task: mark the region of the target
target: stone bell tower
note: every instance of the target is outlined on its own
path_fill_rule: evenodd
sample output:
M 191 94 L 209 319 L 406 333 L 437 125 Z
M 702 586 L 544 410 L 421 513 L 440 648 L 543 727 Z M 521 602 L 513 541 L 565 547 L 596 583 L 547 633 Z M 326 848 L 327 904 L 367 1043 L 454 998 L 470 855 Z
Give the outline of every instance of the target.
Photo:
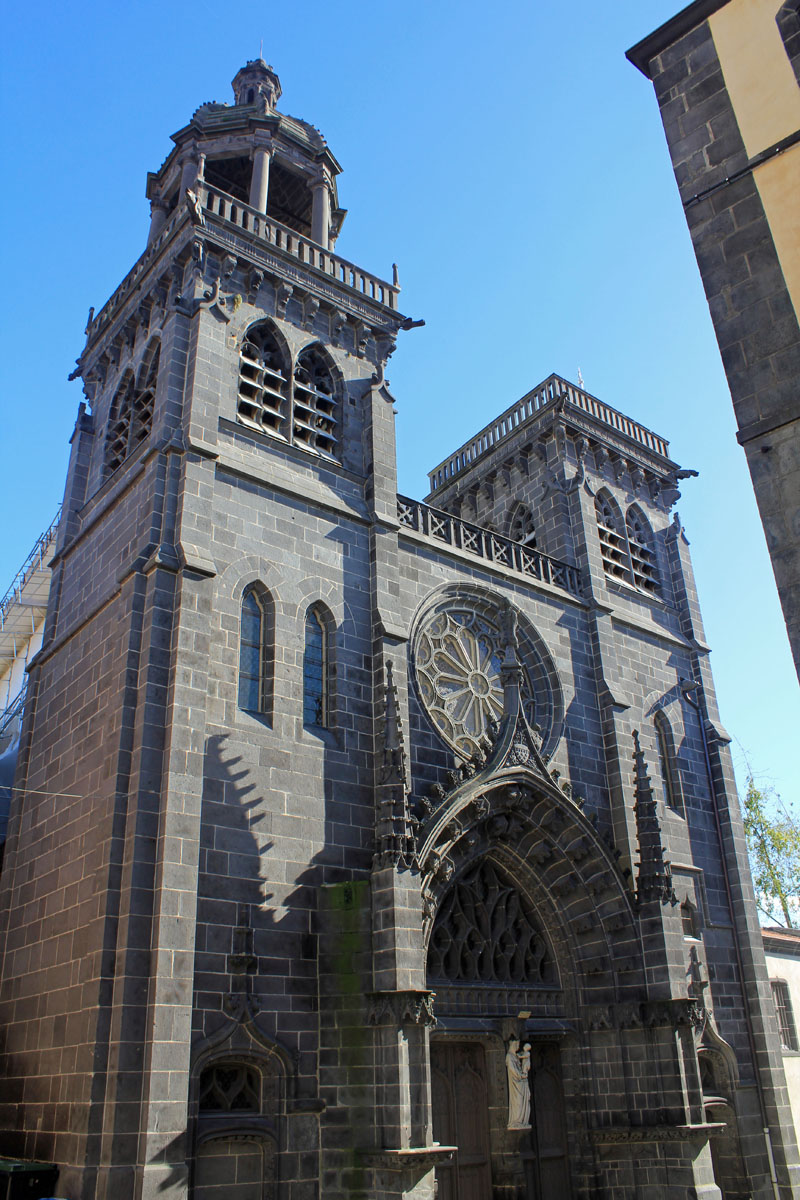
M 720 725 L 684 531 L 671 514 L 682 472 L 661 437 L 563 378 L 552 374 L 433 469 L 427 503 L 397 496 L 393 401 L 384 373 L 399 332 L 416 324 L 398 311 L 398 288 L 339 256 L 338 163 L 319 130 L 278 110 L 279 77 L 260 59 L 235 75 L 233 104 L 201 104 L 146 187 L 153 214 L 146 249 L 103 308 L 91 312 L 76 372 L 86 391 L 75 428 L 42 648 L 32 663 L 0 895 L 1 1155 L 56 1162 L 67 1200 L 388 1200 L 547 1200 L 789 1199 L 796 1189 L 797 1158 L 725 734 Z
M 335 992 L 349 989 L 350 971 L 371 966 L 348 932 L 355 876 L 371 867 L 376 764 L 374 687 L 382 695 L 381 638 L 398 621 L 386 583 L 385 521 L 396 522 L 393 409 L 383 370 L 402 327 L 397 288 L 333 252 L 345 214 L 336 196 L 339 164 L 317 128 L 277 111 L 282 85 L 273 69 L 260 60 L 246 64 L 233 80 L 234 104 L 201 104 L 146 187 L 152 214 L 147 248 L 109 300 L 90 316 L 76 371 L 86 390 L 74 432 L 44 645 L 32 668 L 17 793 L 2 884 L 7 930 L 0 1002 L 6 1028 L 3 1152 L 60 1164 L 59 1195 L 137 1197 L 238 1185 L 257 1176 L 264 1196 L 317 1196 L 323 1161 L 334 1171 L 352 1166 L 352 1140 L 335 1115 L 320 1131 L 320 1116 L 361 1061 L 357 1030 L 320 1055 L 320 978 Z M 320 945 L 321 909 L 330 912 L 328 942 Z M 358 1105 L 337 1112 L 357 1120 Z

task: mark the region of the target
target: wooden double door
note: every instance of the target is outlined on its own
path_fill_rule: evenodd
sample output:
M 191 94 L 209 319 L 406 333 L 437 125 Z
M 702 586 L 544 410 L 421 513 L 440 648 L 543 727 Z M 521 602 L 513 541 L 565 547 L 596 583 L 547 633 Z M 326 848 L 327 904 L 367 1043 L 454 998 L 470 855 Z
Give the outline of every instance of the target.
M 491 1200 L 492 1190 L 489 1121 L 489 1093 L 484 1046 L 476 1041 L 441 1040 L 431 1044 L 431 1072 L 434 1139 L 440 1143 L 459 1147 L 455 1163 L 437 1168 L 438 1200 Z M 568 1200 L 571 1195 L 567 1154 L 565 1116 L 558 1047 L 551 1043 L 533 1044 L 530 1076 L 532 1125 L 530 1134 L 522 1138 L 521 1152 L 528 1200 Z M 505 1105 L 505 1096 L 493 1101 Z

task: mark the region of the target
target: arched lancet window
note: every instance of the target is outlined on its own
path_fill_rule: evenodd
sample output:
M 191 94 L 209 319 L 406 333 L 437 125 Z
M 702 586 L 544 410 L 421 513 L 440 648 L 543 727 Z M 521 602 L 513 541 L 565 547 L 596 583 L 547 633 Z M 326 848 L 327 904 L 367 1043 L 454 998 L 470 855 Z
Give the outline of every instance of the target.
M 658 591 L 658 579 L 656 570 L 652 531 L 644 515 L 637 506 L 633 506 L 628 510 L 626 522 L 632 577 L 636 587 L 654 593 Z
M 654 721 L 663 791 L 664 802 L 675 811 L 683 814 L 684 808 L 671 728 L 668 720 L 661 710 L 655 714 Z
M 107 475 L 113 473 L 125 460 L 149 435 L 152 428 L 156 387 L 160 358 L 160 343 L 155 339 L 146 351 L 137 381 L 132 370 L 127 371 L 113 401 L 109 418 L 105 447 L 105 471 Z
M 272 708 L 273 640 L 274 609 L 270 596 L 264 588 L 257 584 L 252 584 L 244 591 L 241 609 L 238 702 L 240 709 L 270 717 Z
M 696 911 L 694 905 L 687 899 L 680 906 L 681 916 L 682 930 L 684 937 L 695 939 L 699 937 L 699 924 Z
M 522 504 L 518 504 L 512 509 L 507 536 L 512 540 L 531 547 L 536 547 L 536 533 L 532 514 L 529 508 Z
M 155 400 L 155 394 L 160 361 L 160 342 L 157 341 L 149 347 L 140 371 L 138 384 L 132 402 L 131 433 L 131 451 L 149 435 L 152 428 Z
M 788 56 L 799 85 L 800 83 L 800 0 L 789 0 L 783 3 L 776 16 L 776 22 Z
M 293 439 L 295 443 L 330 457 L 336 457 L 338 453 L 340 414 L 332 372 L 324 355 L 318 347 L 311 346 L 302 351 L 298 358 L 294 378 Z
M 596 495 L 595 504 L 603 566 L 606 573 L 613 578 L 630 580 L 630 573 L 625 532 L 620 510 L 608 493 L 601 491 Z
M 264 322 L 250 328 L 245 335 L 240 356 L 237 415 L 241 422 L 259 430 L 288 440 L 289 377 L 285 355 L 269 323 Z
M 132 372 L 127 372 L 112 403 L 107 432 L 105 450 L 105 473 L 110 474 L 120 466 L 130 451 L 130 439 L 135 388 L 135 379 Z
M 309 608 L 306 615 L 305 624 L 303 667 L 303 721 L 305 726 L 328 727 L 330 714 L 329 688 L 330 684 L 329 641 L 328 624 L 321 609 L 316 605 Z

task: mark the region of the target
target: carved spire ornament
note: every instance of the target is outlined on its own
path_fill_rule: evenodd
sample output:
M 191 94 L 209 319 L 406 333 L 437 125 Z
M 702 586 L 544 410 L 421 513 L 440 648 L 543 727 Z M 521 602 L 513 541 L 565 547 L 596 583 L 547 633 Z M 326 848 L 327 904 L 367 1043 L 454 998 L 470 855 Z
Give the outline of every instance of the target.
M 660 826 L 657 816 L 656 805 L 644 756 L 640 744 L 638 731 L 634 731 L 635 799 L 635 813 L 639 860 L 636 879 L 637 897 L 640 903 L 653 900 L 674 903 L 675 897 L 669 864 L 665 861 Z
M 399 704 L 392 663 L 387 660 L 386 673 L 382 759 L 377 787 L 378 803 L 375 862 L 376 866 L 394 865 L 410 869 L 417 864 L 416 838 L 414 834 L 415 824 L 410 813 L 406 783 L 406 760 Z

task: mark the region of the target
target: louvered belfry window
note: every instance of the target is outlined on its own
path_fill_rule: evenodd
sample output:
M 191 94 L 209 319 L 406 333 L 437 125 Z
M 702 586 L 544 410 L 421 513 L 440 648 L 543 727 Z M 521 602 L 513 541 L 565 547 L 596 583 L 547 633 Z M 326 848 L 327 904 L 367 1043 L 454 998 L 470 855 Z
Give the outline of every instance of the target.
M 113 473 L 128 456 L 135 387 L 135 378 L 131 373 L 126 376 L 117 392 L 112 406 L 106 442 L 105 466 L 108 474 Z
M 642 514 L 634 507 L 628 510 L 626 523 L 632 572 L 634 585 L 646 591 L 654 592 L 658 591 L 658 586 L 651 532 Z
M 294 376 L 293 438 L 296 443 L 331 457 L 337 457 L 339 415 L 331 372 L 320 351 L 313 347 L 302 352 L 299 356 Z
M 274 335 L 268 325 L 260 325 L 249 329 L 243 344 L 240 358 L 238 392 L 238 418 L 245 424 L 259 430 L 288 440 L 289 379 L 283 355 Z
M 330 459 L 339 458 L 341 413 L 333 373 L 320 345 L 308 346 L 299 354 L 293 372 L 288 359 L 268 321 L 248 329 L 242 347 L 239 366 L 237 416 L 243 424 Z
M 608 496 L 600 494 L 596 499 L 596 511 L 602 559 L 606 574 L 619 579 L 630 579 L 630 572 L 624 528 L 620 512 Z
M 607 576 L 634 586 L 637 590 L 653 594 L 659 593 L 659 586 L 652 532 L 646 519 L 637 506 L 631 506 L 624 520 L 620 510 L 608 494 L 601 491 L 595 499 L 596 514 L 602 561 Z
M 150 343 L 139 372 L 138 383 L 132 369 L 126 373 L 114 399 L 110 414 L 105 446 L 105 471 L 107 475 L 112 474 L 149 435 L 152 428 L 155 403 L 155 395 L 160 359 L 160 342 Z

